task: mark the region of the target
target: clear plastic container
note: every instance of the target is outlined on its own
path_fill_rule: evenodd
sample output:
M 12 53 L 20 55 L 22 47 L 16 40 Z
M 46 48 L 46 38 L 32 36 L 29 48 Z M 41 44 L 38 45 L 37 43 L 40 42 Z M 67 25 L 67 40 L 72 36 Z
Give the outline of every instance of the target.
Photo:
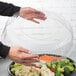
M 2 35 L 2 42 L 7 45 L 12 46 L 20 46 L 25 48 L 29 50 L 34 54 L 54 54 L 59 55 L 68 56 L 68 55 L 70 52 L 70 50 L 72 46 L 73 38 L 72 29 L 70 25 L 64 18 L 57 14 L 53 12 L 45 11 L 44 12 L 46 13 L 47 19 L 44 21 L 39 20 L 40 22 L 40 24 L 37 24 L 33 22 L 26 20 L 20 17 L 13 17 L 9 18 L 7 22 L 3 32 Z

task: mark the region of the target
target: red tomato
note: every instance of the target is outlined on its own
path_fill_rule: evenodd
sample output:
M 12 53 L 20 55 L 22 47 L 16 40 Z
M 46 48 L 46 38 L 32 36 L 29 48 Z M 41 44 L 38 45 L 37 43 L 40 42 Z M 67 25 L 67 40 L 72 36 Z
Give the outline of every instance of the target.
M 53 73 L 55 70 L 54 68 L 50 68 L 50 69 Z
M 33 66 L 36 68 L 42 68 L 39 66 Z

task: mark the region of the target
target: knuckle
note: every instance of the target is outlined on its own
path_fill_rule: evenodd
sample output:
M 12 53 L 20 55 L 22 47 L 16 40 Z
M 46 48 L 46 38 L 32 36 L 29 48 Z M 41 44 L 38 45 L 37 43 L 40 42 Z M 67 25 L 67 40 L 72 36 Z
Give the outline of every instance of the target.
M 20 49 L 21 49 L 21 47 L 17 48 Z
M 19 47 L 18 46 L 18 50 L 21 50 L 23 48 Z
M 22 61 L 23 58 L 21 54 L 19 57 Z
M 15 48 L 18 50 L 19 50 L 19 47 Z

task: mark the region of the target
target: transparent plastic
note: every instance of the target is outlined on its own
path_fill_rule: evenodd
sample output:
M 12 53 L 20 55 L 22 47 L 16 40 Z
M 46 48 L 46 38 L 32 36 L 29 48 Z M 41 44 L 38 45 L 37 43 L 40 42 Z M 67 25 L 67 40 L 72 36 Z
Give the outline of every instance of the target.
M 72 48 L 73 36 L 72 29 L 69 23 L 64 18 L 57 14 L 53 12 L 45 11 L 47 18 L 45 21 L 38 20 L 40 21 L 40 24 L 37 24 L 28 20 L 26 20 L 20 17 L 13 17 L 9 18 L 3 31 L 2 36 L 2 42 L 7 45 L 10 46 L 18 46 L 23 47 L 29 50 L 34 54 L 54 54 L 59 55 L 68 56 L 68 55 L 70 52 L 71 46 Z

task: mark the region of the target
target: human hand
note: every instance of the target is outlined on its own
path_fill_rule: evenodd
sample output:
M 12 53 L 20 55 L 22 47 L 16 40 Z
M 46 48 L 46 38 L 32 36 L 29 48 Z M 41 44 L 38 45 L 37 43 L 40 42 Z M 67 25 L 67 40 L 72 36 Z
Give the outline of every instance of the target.
M 29 66 L 33 66 L 33 64 L 31 63 L 38 62 L 38 60 L 36 58 L 39 56 L 37 55 L 30 55 L 30 51 L 27 50 L 23 48 L 19 47 L 11 47 L 9 51 L 8 57 L 15 62 L 23 64 Z M 22 53 L 27 53 L 25 54 Z M 28 54 L 28 55 L 27 56 L 27 54 Z
M 19 16 L 20 16 L 28 20 L 30 20 L 36 23 L 40 23 L 36 20 L 35 19 L 45 20 L 46 19 L 45 14 L 39 11 L 37 11 L 37 10 L 30 7 L 24 7 L 24 8 L 20 8 Z M 34 19 L 34 18 L 36 18 Z

